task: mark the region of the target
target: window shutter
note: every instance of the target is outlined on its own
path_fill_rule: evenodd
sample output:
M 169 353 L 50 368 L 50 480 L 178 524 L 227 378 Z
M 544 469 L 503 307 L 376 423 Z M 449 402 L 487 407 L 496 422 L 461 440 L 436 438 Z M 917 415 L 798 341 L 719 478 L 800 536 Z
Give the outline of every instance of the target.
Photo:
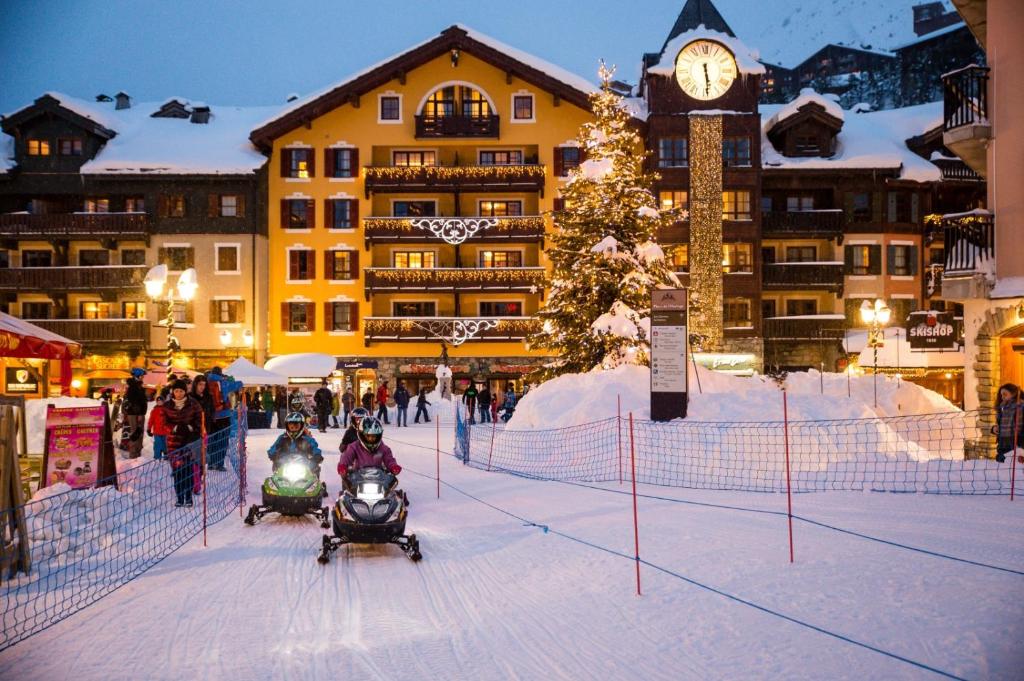
M 334 250 L 326 250 L 324 253 L 324 266 L 325 278 L 329 280 L 334 280 L 334 270 L 333 266 Z
M 307 222 L 306 227 L 309 229 L 315 229 L 316 225 L 316 221 L 315 216 L 316 212 L 315 208 L 316 204 L 315 200 L 311 199 L 307 201 L 307 214 L 306 218 Z
M 167 264 L 168 260 L 167 253 L 167 249 L 162 247 L 158 249 L 158 253 L 157 264 Z
M 887 245 L 886 270 L 886 274 L 893 275 L 895 269 L 896 255 L 896 246 L 892 245 Z
M 193 268 L 195 265 L 195 248 L 189 247 L 186 252 L 186 268 Z
M 280 171 L 280 177 L 290 177 L 291 157 L 291 149 L 282 149 L 280 161 L 281 162 Z
M 897 222 L 897 193 L 890 191 L 887 195 L 887 222 L 892 223 Z
M 311 332 L 316 330 L 316 312 L 315 314 L 316 307 L 315 303 L 310 302 L 306 303 L 307 325 L 307 329 Z
M 911 222 L 917 224 L 919 219 L 920 199 L 920 195 L 915 192 L 910 195 Z
M 915 276 L 918 274 L 919 268 L 918 260 L 919 256 L 919 249 L 917 245 L 909 247 L 909 261 L 910 275 Z
M 245 217 L 245 194 L 237 194 L 236 197 L 236 217 L 241 218 Z
M 324 308 L 324 316 L 325 330 L 330 331 L 334 330 L 333 303 L 329 301 L 324 303 L 323 310 Z
M 349 302 L 350 319 L 350 331 L 358 331 L 359 327 L 359 306 L 358 302 Z
M 280 225 L 282 229 L 288 228 L 289 224 L 289 219 L 290 209 L 289 200 L 285 199 L 281 199 L 280 204 Z
M 290 331 L 290 304 L 284 301 L 281 305 L 281 317 L 282 323 L 281 327 L 282 331 Z
M 562 149 L 559 147 L 555 147 L 553 153 L 553 157 L 554 175 L 559 177 L 564 176 L 564 167 L 562 155 Z
M 336 150 L 332 148 L 327 148 L 324 155 L 325 161 L 325 177 L 335 177 L 335 156 Z
M 553 212 L 560 212 L 564 210 L 564 198 L 560 197 L 553 198 Z
M 289 255 L 289 279 L 294 280 L 298 280 L 299 270 L 298 264 L 299 262 L 299 251 L 288 251 Z
M 158 195 L 157 210 L 158 217 L 165 218 L 169 216 L 169 196 L 162 194 Z
M 881 275 L 881 245 L 869 245 L 869 274 L 876 275 Z
M 587 152 L 586 148 L 581 146 L 582 147 L 578 147 L 579 151 L 578 154 L 579 162 L 582 163 L 587 160 Z
M 195 307 L 193 301 L 188 301 L 190 302 L 185 303 L 185 323 L 195 323 Z
M 354 280 L 359 278 L 359 250 L 354 250 L 350 252 L 350 267 L 349 278 Z
M 872 214 L 873 216 L 872 221 L 878 223 L 882 222 L 883 218 L 883 209 L 884 193 L 876 191 L 870 194 L 872 203 Z
M 844 209 L 846 222 L 853 222 L 854 208 L 854 196 L 852 192 L 846 192 L 843 197 L 844 201 Z
M 308 173 L 310 178 L 316 177 L 316 156 L 314 148 L 309 148 L 307 153 L 308 163 Z
M 354 198 L 348 201 L 349 219 L 350 227 L 354 229 L 358 228 L 359 212 L 359 200 Z
M 218 194 L 210 193 L 208 196 L 208 217 L 218 217 L 220 214 L 220 198 Z
M 351 177 L 358 178 L 360 174 L 359 169 L 359 149 L 354 147 L 350 151 L 350 157 Z
M 309 279 L 313 280 L 316 279 L 316 274 L 317 266 L 316 268 L 315 250 L 308 250 L 306 256 L 308 267 L 308 271 Z
M 209 313 L 209 323 L 213 324 L 218 322 L 218 301 L 214 300 L 210 300 Z

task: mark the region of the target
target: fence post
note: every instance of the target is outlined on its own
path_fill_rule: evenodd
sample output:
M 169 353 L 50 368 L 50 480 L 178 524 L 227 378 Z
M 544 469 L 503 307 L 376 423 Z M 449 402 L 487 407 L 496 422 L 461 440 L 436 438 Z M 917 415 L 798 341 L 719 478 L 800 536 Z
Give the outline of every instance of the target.
M 1011 453 L 1011 478 L 1010 501 L 1014 501 L 1015 485 L 1015 475 L 1017 459 L 1018 437 L 1018 431 L 1019 425 L 1017 420 L 1020 407 L 1020 396 L 1018 392 L 1014 407 L 1013 434 L 1013 449 Z
M 436 425 L 436 470 L 437 492 L 437 498 L 440 499 L 440 460 L 439 451 L 440 429 L 440 413 L 438 412 L 435 417 Z
M 635 556 L 637 591 L 637 595 L 641 596 L 640 565 L 639 549 L 638 526 L 638 514 L 637 503 L 636 480 L 635 447 L 634 442 L 633 419 L 632 412 L 629 412 L 631 465 L 632 470 L 631 474 L 632 484 L 634 531 L 635 547 Z
M 492 459 L 496 428 L 496 420 L 492 420 L 492 434 L 490 442 L 490 447 L 489 454 L 488 458 L 487 471 L 491 471 L 491 463 Z
M 246 418 L 246 433 L 247 431 L 247 411 L 243 411 L 243 407 L 247 402 L 247 394 L 243 392 L 243 397 L 240 401 L 237 410 L 237 419 L 236 442 L 238 459 L 239 491 L 238 501 L 240 518 L 244 517 L 244 510 L 246 494 L 245 486 L 246 470 L 246 463 L 245 440 L 243 436 L 242 425 L 242 418 Z
M 203 546 L 207 548 L 207 493 L 208 477 L 206 467 L 206 456 L 207 440 L 205 418 L 203 414 L 203 424 L 204 434 L 201 443 L 200 477 L 202 486 L 203 506 Z
M 621 395 L 617 395 L 617 441 L 619 482 L 620 486 L 623 482 L 622 444 L 621 439 Z
M 789 538 L 790 562 L 794 563 L 793 533 L 792 516 L 791 487 L 791 476 L 790 467 L 789 444 L 788 419 L 788 410 L 787 391 L 782 389 L 784 413 L 784 433 L 785 455 L 786 485 L 787 483 L 787 507 Z

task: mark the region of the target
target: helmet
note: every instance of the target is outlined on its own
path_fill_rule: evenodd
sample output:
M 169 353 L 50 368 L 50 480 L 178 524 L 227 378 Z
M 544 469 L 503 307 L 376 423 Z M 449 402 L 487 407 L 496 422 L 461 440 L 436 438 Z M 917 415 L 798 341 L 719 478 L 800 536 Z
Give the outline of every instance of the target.
M 358 430 L 360 421 L 366 417 L 370 416 L 370 412 L 366 409 L 362 407 L 358 407 L 351 411 L 349 418 L 350 420 L 350 425 Z
M 357 431 L 357 436 L 368 451 L 375 452 L 382 442 L 383 426 L 378 418 L 371 416 L 366 416 L 361 421 Z
M 286 426 L 295 423 L 305 427 L 306 423 L 305 418 L 303 414 L 299 412 L 292 412 L 287 415 L 285 422 Z
M 146 373 L 145 369 L 139 367 L 135 367 L 130 372 L 132 377 L 138 379 L 142 378 Z

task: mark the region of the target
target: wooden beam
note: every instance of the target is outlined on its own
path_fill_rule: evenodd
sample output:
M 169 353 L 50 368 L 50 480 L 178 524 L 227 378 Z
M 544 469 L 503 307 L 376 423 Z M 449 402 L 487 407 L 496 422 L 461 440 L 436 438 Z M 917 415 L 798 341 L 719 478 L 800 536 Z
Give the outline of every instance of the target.
M 360 96 L 356 93 L 352 93 L 348 99 L 348 103 L 354 108 L 360 108 Z
M 554 93 L 553 98 L 553 105 L 554 107 L 558 107 L 560 106 L 561 98 L 559 94 L 558 93 Z
M 401 85 L 406 85 L 406 71 L 403 69 L 399 69 L 396 74 L 396 77 Z
M 511 85 L 513 81 L 513 72 L 510 70 L 506 70 L 505 74 L 506 78 L 506 84 L 507 84 Z

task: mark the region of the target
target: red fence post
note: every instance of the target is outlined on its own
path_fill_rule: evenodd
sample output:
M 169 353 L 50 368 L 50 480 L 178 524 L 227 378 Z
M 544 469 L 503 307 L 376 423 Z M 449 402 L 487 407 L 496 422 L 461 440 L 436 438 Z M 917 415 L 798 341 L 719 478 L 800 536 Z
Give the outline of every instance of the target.
M 619 482 L 620 486 L 623 482 L 622 444 L 621 439 L 621 395 L 617 395 L 617 432 L 618 462 Z
M 435 415 L 436 429 L 436 469 L 437 491 L 437 498 L 440 499 L 440 463 L 439 450 L 440 428 L 440 414 L 439 412 Z
M 633 499 L 633 508 L 635 551 L 636 578 L 637 584 L 637 595 L 641 596 L 640 566 L 638 528 L 638 517 L 636 483 L 636 474 L 635 453 L 633 423 L 633 416 L 631 411 L 629 414 L 630 436 L 632 493 Z
M 789 453 L 788 412 L 787 392 L 783 388 L 784 426 L 785 463 L 787 490 L 787 508 L 789 536 L 790 562 L 794 563 L 793 533 L 792 516 L 791 487 L 790 458 Z
M 206 429 L 205 418 L 205 414 L 203 417 L 203 426 L 204 434 L 201 443 L 201 451 L 200 474 L 202 487 L 203 503 L 203 546 L 207 547 L 207 485 L 206 456 L 207 436 L 205 433 Z

